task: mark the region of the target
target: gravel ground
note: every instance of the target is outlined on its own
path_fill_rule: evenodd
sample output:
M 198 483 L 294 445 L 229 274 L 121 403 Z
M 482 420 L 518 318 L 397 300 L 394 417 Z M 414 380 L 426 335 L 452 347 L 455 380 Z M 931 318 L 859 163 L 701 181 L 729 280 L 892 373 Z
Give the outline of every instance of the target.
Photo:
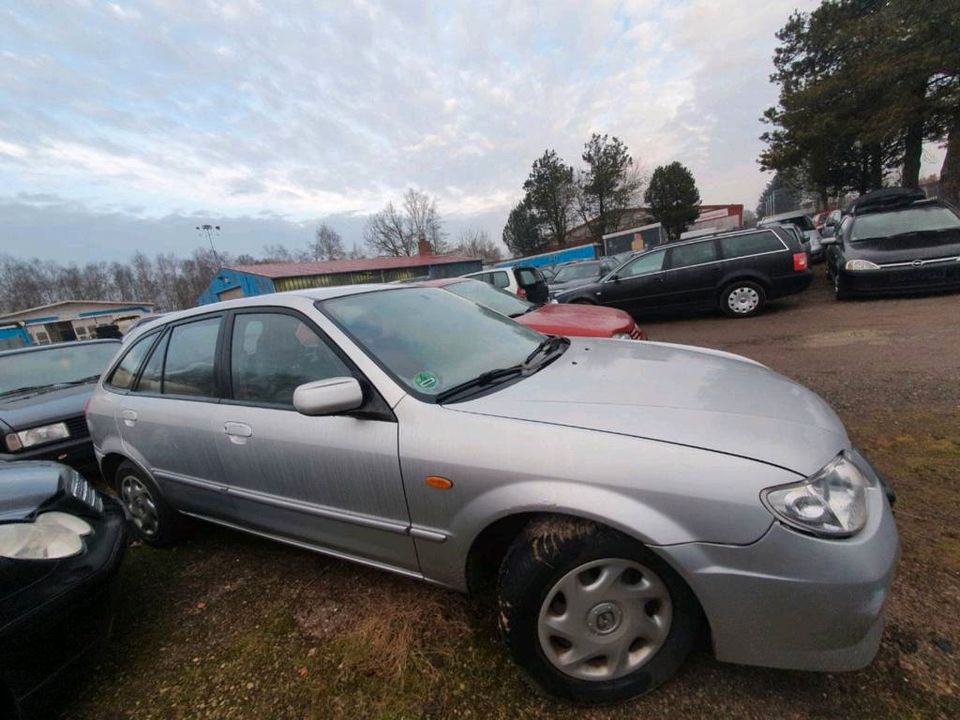
M 845 674 L 799 673 L 720 664 L 704 648 L 693 655 L 678 677 L 650 696 L 615 707 L 585 710 L 550 701 L 529 689 L 500 646 L 490 611 L 454 593 L 215 528 L 198 528 L 191 540 L 167 552 L 134 546 L 127 557 L 115 634 L 100 663 L 73 691 L 66 718 L 286 718 L 369 717 L 596 718 L 715 717 L 764 718 L 960 718 L 960 502 L 960 295 L 835 303 L 822 276 L 804 295 L 778 302 L 759 318 L 736 321 L 710 316 L 644 324 L 652 339 L 713 347 L 750 356 L 817 390 L 837 409 L 853 437 L 898 490 L 897 522 L 904 551 L 887 613 L 888 623 L 878 658 L 864 671 Z

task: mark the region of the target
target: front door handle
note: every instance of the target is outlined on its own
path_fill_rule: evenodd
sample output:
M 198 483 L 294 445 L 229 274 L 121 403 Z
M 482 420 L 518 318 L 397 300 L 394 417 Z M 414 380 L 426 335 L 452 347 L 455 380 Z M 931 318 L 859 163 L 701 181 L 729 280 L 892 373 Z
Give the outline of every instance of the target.
M 134 426 L 138 418 L 138 415 L 136 411 L 128 409 L 124 409 L 121 413 L 121 416 L 125 425 L 129 427 Z
M 236 422 L 225 422 L 223 426 L 223 430 L 233 444 L 245 444 L 248 438 L 253 437 L 253 431 L 252 427 L 244 423 Z

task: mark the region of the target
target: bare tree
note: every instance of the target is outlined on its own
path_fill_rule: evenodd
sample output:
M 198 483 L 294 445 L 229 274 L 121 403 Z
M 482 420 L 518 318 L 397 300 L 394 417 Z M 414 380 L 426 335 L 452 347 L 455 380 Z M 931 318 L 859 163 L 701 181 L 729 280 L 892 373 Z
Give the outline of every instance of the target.
M 332 228 L 325 223 L 321 223 L 316 229 L 314 241 L 309 248 L 314 260 L 320 261 L 333 260 L 339 260 L 346 257 L 346 253 L 344 249 L 342 237 Z
M 429 242 L 433 253 L 440 254 L 448 251 L 446 237 L 436 205 L 436 199 L 423 192 L 411 188 L 404 193 L 399 209 L 391 201 L 379 212 L 371 216 L 364 234 L 365 241 L 369 247 L 379 254 L 398 256 L 409 256 L 418 253 L 418 240 L 423 239 Z
M 470 229 L 462 231 L 454 248 L 456 254 L 482 259 L 485 264 L 491 264 L 500 261 L 502 257 L 500 248 L 495 244 L 485 230 Z

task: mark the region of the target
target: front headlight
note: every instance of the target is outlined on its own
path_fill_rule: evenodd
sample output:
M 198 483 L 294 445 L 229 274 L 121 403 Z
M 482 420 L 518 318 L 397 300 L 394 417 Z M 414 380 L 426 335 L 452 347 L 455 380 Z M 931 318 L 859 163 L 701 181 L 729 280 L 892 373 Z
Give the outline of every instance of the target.
M 65 423 L 60 422 L 8 434 L 5 439 L 8 450 L 12 452 L 34 446 L 68 438 L 70 433 Z
M 778 519 L 795 528 L 822 537 L 837 538 L 853 536 L 863 528 L 867 520 L 867 507 L 866 488 L 872 486 L 873 482 L 845 453 L 842 453 L 814 475 L 802 482 L 770 488 L 762 492 L 761 497 L 764 504 Z
M 83 537 L 93 532 L 91 526 L 81 518 L 63 512 L 53 511 L 42 514 L 32 523 L 12 523 L 0 526 L 0 557 L 22 560 L 34 560 L 57 559 L 78 555 L 83 549 Z
M 877 270 L 881 269 L 879 265 L 870 261 L 861 259 L 851 259 L 846 262 L 845 266 L 845 270 L 850 271 Z

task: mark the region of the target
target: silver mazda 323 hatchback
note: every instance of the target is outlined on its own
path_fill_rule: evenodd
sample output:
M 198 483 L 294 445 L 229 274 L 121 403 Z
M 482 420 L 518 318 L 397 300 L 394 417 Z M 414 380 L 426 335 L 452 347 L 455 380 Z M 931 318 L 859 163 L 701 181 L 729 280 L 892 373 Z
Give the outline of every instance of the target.
M 883 611 L 898 553 L 898 539 L 883 481 L 851 443 L 837 416 L 816 394 L 755 362 L 731 354 L 677 345 L 547 337 L 443 290 L 417 287 L 353 286 L 247 298 L 177 313 L 138 330 L 102 378 L 87 415 L 103 475 L 114 482 L 141 539 L 157 545 L 174 542 L 186 515 L 465 591 L 496 588 L 500 629 L 513 657 L 547 692 L 581 702 L 610 702 L 648 691 L 673 675 L 701 634 L 708 632 L 715 654 L 722 661 L 806 670 L 847 671 L 869 664 L 879 645 Z

